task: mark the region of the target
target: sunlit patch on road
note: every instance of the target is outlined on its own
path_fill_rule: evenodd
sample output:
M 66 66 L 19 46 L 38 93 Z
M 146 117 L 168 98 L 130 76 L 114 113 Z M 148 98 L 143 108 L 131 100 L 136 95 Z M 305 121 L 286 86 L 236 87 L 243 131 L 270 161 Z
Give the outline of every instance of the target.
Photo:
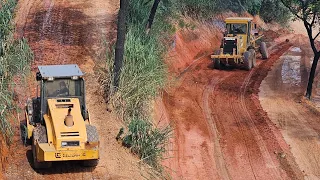
M 300 66 L 301 56 L 296 56 L 286 55 L 281 57 L 283 60 L 282 71 L 281 69 L 282 82 L 285 84 L 295 85 L 299 85 L 301 82 L 301 77 Z

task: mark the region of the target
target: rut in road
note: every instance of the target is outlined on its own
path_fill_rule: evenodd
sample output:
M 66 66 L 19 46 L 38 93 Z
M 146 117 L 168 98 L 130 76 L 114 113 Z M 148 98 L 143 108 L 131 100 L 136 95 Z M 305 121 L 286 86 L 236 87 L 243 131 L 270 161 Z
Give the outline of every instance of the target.
M 263 115 L 263 110 L 256 105 L 256 98 L 253 98 L 257 83 L 260 83 L 267 74 L 272 65 L 291 45 L 287 43 L 281 43 L 274 47 L 273 53 L 268 61 L 257 60 L 259 65 L 253 70 L 249 72 L 243 70 L 235 69 L 216 70 L 212 69 L 212 61 L 206 57 L 198 60 L 184 71 L 178 82 L 179 85 L 166 93 L 164 97 L 164 103 L 168 112 L 169 119 L 175 120 L 176 127 L 176 138 L 175 145 L 177 160 L 173 164 L 177 164 L 177 168 L 170 166 L 176 171 L 180 178 L 189 179 L 228 179 L 241 179 L 245 180 L 250 179 L 299 179 L 302 173 L 296 166 L 294 159 L 289 152 L 289 148 L 282 139 L 279 139 L 281 133 L 271 125 L 268 118 Z M 287 153 L 287 157 L 281 160 L 275 152 L 280 152 L 283 151 Z M 211 148 L 204 151 L 200 150 L 201 147 Z M 207 169 L 209 163 L 212 169 Z M 198 143 L 200 147 L 195 147 Z M 209 158 L 204 159 L 205 155 Z
M 218 170 L 219 178 L 224 179 L 231 179 L 223 155 L 219 140 L 220 140 L 220 136 L 217 128 L 215 124 L 218 120 L 216 119 L 215 115 L 213 115 L 209 105 L 209 97 L 215 89 L 218 84 L 222 81 L 228 77 L 228 75 L 227 75 L 222 78 L 215 77 L 213 78 L 208 86 L 206 86 L 203 95 L 203 113 L 205 114 L 207 121 L 207 123 L 211 130 L 211 138 L 213 142 L 214 146 L 214 155 L 216 163 L 216 167 Z

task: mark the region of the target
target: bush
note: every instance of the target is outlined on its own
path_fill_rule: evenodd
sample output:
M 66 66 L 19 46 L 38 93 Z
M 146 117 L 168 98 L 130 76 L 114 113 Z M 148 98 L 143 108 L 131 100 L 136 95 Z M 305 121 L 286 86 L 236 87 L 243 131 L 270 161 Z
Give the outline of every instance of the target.
M 291 13 L 282 5 L 281 1 L 275 0 L 236 0 L 238 1 L 230 0 L 203 0 L 199 1 L 195 0 L 175 0 L 178 6 L 181 14 L 190 16 L 195 17 L 206 18 L 214 16 L 215 14 L 227 11 L 232 11 L 236 13 L 241 13 L 247 11 L 253 15 L 260 15 L 262 19 L 268 22 L 274 21 L 282 24 L 287 22 L 291 18 Z
M 177 0 L 177 4 L 180 9 L 181 14 L 193 17 L 208 17 L 213 14 L 216 10 L 216 3 L 215 1 L 205 0 Z
M 263 0 L 262 3 L 260 11 L 260 15 L 263 20 L 268 23 L 272 22 L 273 21 L 277 22 L 281 24 L 287 24 L 288 20 L 290 19 L 292 15 L 289 10 L 285 7 L 284 6 L 281 1 L 275 0 Z
M 129 125 L 129 133 L 124 137 L 123 141 L 126 146 L 131 148 L 131 151 L 138 155 L 142 159 L 150 165 L 154 167 L 159 168 L 159 164 L 163 158 L 163 153 L 166 152 L 166 148 L 168 141 L 169 137 L 171 136 L 172 130 L 170 126 L 165 127 L 161 129 L 157 128 L 153 128 L 152 124 L 143 120 L 133 119 Z

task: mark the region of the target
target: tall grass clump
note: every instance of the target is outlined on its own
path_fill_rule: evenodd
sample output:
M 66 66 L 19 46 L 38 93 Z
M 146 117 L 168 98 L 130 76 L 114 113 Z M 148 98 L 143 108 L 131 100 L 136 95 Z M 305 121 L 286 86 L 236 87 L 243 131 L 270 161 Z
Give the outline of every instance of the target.
M 161 2 L 158 8 L 154 23 L 150 32 L 146 35 L 145 28 L 151 7 L 153 2 L 146 3 L 145 0 L 131 0 L 128 14 L 127 15 L 127 30 L 125 46 L 125 52 L 123 66 L 121 72 L 119 87 L 115 93 L 111 93 L 113 88 L 112 88 L 114 55 L 114 47 L 112 51 L 107 53 L 107 62 L 109 71 L 105 86 L 109 102 L 113 104 L 114 109 L 119 116 L 127 125 L 128 132 L 125 141 L 130 140 L 130 147 L 133 153 L 137 154 L 142 160 L 157 170 L 157 172 L 161 171 L 160 161 L 165 150 L 165 146 L 170 135 L 170 126 L 163 129 L 159 129 L 152 125 L 151 112 L 152 108 L 150 104 L 155 97 L 159 95 L 166 83 L 167 75 L 167 68 L 163 60 L 167 47 L 166 42 L 171 34 L 175 31 L 173 27 L 168 21 L 171 13 L 169 6 L 171 6 L 170 2 Z
M 14 96 L 13 89 L 15 85 L 13 81 L 13 77 L 19 74 L 24 76 L 24 73 L 29 71 L 29 65 L 32 59 L 33 59 L 33 55 L 25 39 L 14 39 L 13 35 L 14 31 L 14 27 L 12 21 L 14 16 L 13 12 L 17 1 L 13 0 L 1 0 L 0 13 L 0 66 L 0 130 L 5 138 L 7 143 L 10 143 L 13 135 L 13 131 L 11 126 L 10 119 L 14 119 L 13 114 L 17 109 L 15 103 L 13 102 Z
M 166 36 L 168 36 L 172 30 L 172 26 L 165 20 L 168 16 L 167 9 L 163 7 L 163 4 L 161 3 L 156 16 L 151 32 L 147 35 L 145 32 L 145 25 L 147 21 L 149 13 L 152 3 L 147 4 L 142 0 L 131 0 L 128 16 L 128 24 L 126 37 L 124 61 L 120 78 L 120 83 L 119 87 L 111 100 L 118 114 L 128 123 L 135 118 L 147 120 L 150 120 L 150 114 L 149 102 L 158 95 L 161 89 L 166 84 L 167 68 L 162 60 L 167 46 L 161 41 L 164 41 Z M 111 56 L 107 59 L 110 75 L 107 89 L 112 89 L 112 75 L 113 67 L 112 67 L 114 59 L 113 52 L 111 52 Z
M 164 157 L 163 155 L 166 151 L 167 146 L 169 142 L 169 138 L 171 137 L 172 129 L 169 125 L 165 127 L 161 128 L 155 128 L 150 122 L 142 120 L 136 119 L 132 119 L 128 127 L 129 131 L 123 140 L 125 146 L 130 147 L 133 152 L 139 155 L 142 160 L 157 170 L 156 172 L 163 172 L 163 167 L 159 164 Z M 162 174 L 158 173 L 157 176 L 162 176 Z
M 148 119 L 148 110 L 147 106 L 150 100 L 156 96 L 165 83 L 166 73 L 166 69 L 162 61 L 162 57 L 163 47 L 158 47 L 156 38 L 142 36 L 140 30 L 134 28 L 129 28 L 126 36 L 125 51 L 125 56 L 118 90 L 115 98 L 117 99 L 114 104 L 119 113 L 128 123 L 133 118 Z M 112 62 L 108 63 L 112 65 Z M 112 68 L 110 70 L 112 73 Z

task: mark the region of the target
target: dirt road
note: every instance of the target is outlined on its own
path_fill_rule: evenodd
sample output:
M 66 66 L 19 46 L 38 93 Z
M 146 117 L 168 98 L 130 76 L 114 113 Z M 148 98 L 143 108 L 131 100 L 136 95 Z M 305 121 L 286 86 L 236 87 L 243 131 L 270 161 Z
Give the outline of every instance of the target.
M 138 165 L 138 159 L 116 142 L 115 137 L 122 125 L 106 111 L 106 106 L 100 92 L 100 86 L 97 80 L 99 75 L 95 72 L 99 67 L 104 65 L 104 57 L 103 40 L 110 41 L 109 37 L 113 37 L 115 31 L 114 22 L 119 4 L 117 0 L 94 0 L 90 1 L 80 0 L 21 0 L 18 5 L 15 21 L 17 25 L 16 35 L 26 37 L 29 41 L 31 47 L 34 52 L 35 60 L 32 66 L 32 75 L 29 79 L 29 83 L 25 86 L 19 85 L 15 90 L 19 96 L 19 104 L 22 109 L 28 96 L 34 96 L 36 91 L 35 74 L 37 65 L 77 63 L 86 74 L 85 76 L 87 88 L 87 104 L 93 124 L 97 126 L 100 138 L 100 164 L 95 168 L 84 168 L 80 166 L 78 162 L 58 162 L 53 164 L 53 168 L 49 170 L 36 171 L 31 167 L 32 157 L 31 148 L 23 146 L 20 136 L 20 126 L 19 122 L 15 123 L 15 132 L 14 143 L 11 147 L 11 153 L 8 159 L 8 165 L 5 175 L 6 179 L 118 179 L 142 179 Z M 23 115 L 21 115 L 19 120 L 23 123 Z
M 259 97 L 262 107 L 265 109 L 273 123 L 280 129 L 285 140 L 291 148 L 291 151 L 294 156 L 299 167 L 304 173 L 306 179 L 320 179 L 320 153 L 319 134 L 320 130 L 319 119 L 319 115 L 310 109 L 301 99 L 304 94 L 307 85 L 308 75 L 311 65 L 311 60 L 313 56 L 312 50 L 309 47 L 308 39 L 301 36 L 293 43 L 296 45 L 286 52 L 274 66 L 268 75 L 262 83 L 260 89 Z M 317 88 L 317 82 L 313 85 Z
M 250 72 L 237 69 L 214 70 L 212 67 L 212 61 L 208 58 L 202 58 L 188 68 L 178 80 L 177 86 L 168 90 L 164 95 L 163 99 L 169 118 L 174 121 L 175 127 L 175 142 L 173 142 L 173 157 L 169 162 L 165 163 L 169 168 L 173 170 L 173 176 L 177 179 L 303 179 L 303 175 L 296 163 L 289 147 L 284 140 L 281 133 L 268 117 L 261 107 L 258 98 L 259 87 L 261 82 L 267 74 L 274 62 L 293 45 L 279 40 L 281 42 L 277 46 L 273 46 L 273 52 L 270 59 L 266 61 L 258 60 L 258 66 Z
M 193 64 L 180 76 L 175 87 L 171 88 L 163 94 L 163 103 L 167 112 L 168 119 L 172 119 L 175 124 L 175 133 L 173 157 L 166 162 L 174 179 L 304 179 L 304 171 L 310 179 L 319 177 L 318 159 L 314 158 L 311 164 L 317 166 L 310 166 L 308 156 L 308 149 L 319 149 L 314 145 L 319 128 L 315 121 L 308 121 L 301 117 L 307 116 L 314 119 L 307 111 L 298 111 L 299 106 L 287 108 L 282 115 L 277 114 L 280 108 L 294 102 L 282 98 L 275 100 L 277 104 L 268 110 L 275 112 L 268 117 L 263 108 L 268 108 L 274 96 L 278 97 L 278 92 L 283 90 L 275 84 L 271 85 L 277 90 L 272 89 L 271 94 L 264 93 L 270 99 L 261 107 L 258 96 L 260 84 L 267 75 L 273 64 L 285 53 L 292 50 L 292 43 L 285 43 L 282 38 L 273 49 L 273 53 L 268 61 L 258 60 L 258 66 L 250 72 L 236 69 L 212 70 L 212 60 L 205 58 L 201 58 Z M 30 147 L 23 147 L 20 136 L 20 122 L 16 122 L 14 144 L 11 148 L 11 153 L 8 159 L 9 164 L 5 173 L 6 179 L 142 179 L 136 158 L 115 141 L 115 136 L 122 125 L 108 113 L 100 92 L 97 74 L 94 73 L 103 62 L 103 38 L 110 42 L 109 35 L 114 33 L 114 20 L 118 5 L 116 0 L 94 0 L 90 1 L 78 0 L 20 0 L 16 19 L 17 27 L 17 36 L 26 36 L 36 57 L 31 69 L 34 74 L 37 65 L 76 63 L 86 72 L 87 86 L 87 101 L 93 124 L 97 125 L 101 142 L 101 160 L 98 166 L 90 169 L 79 166 L 78 162 L 67 162 L 54 163 L 52 169 L 43 171 L 34 171 L 31 166 L 32 161 Z M 35 95 L 36 88 L 34 77 L 30 77 L 29 82 L 26 86 L 20 85 L 16 89 L 22 109 L 27 96 Z M 304 123 L 302 130 L 297 128 L 289 130 L 281 128 L 281 123 L 290 121 L 278 121 L 279 117 L 292 118 L 292 126 L 296 123 Z M 202 42 L 189 48 L 196 53 Z M 304 136 L 296 137 L 297 130 L 301 131 Z M 196 57 L 206 54 L 206 50 L 197 54 Z M 221 39 L 215 36 L 211 42 Z M 317 156 L 319 152 L 313 151 L 312 155 Z M 207 39 L 201 35 L 203 42 Z M 269 79 L 269 84 L 275 82 Z M 23 123 L 22 115 L 20 119 Z

